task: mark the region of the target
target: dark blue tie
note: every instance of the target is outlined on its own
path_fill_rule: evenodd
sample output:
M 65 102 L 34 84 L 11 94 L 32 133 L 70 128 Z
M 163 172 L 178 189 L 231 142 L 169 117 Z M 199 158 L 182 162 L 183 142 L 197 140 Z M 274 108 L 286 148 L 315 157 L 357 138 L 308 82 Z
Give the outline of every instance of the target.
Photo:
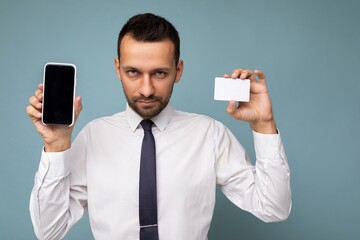
M 139 200 L 139 209 L 140 231 L 140 240 L 158 240 L 157 211 L 157 202 L 156 179 L 156 161 L 155 142 L 154 137 L 151 130 L 153 123 L 151 120 L 144 120 L 140 123 L 144 130 L 144 135 L 141 152 L 140 173 Z

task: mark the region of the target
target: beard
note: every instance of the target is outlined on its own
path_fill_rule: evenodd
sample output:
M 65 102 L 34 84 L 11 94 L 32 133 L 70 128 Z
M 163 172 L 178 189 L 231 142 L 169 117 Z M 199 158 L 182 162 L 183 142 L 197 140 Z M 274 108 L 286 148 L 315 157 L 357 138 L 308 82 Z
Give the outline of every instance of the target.
M 173 86 L 172 86 L 171 90 L 168 96 L 164 97 L 166 98 L 160 96 L 152 95 L 148 97 L 142 96 L 141 95 L 136 97 L 130 98 L 126 93 L 124 89 L 124 94 L 130 107 L 140 116 L 144 119 L 150 119 L 156 116 L 166 107 L 170 100 L 170 98 L 172 94 Z M 138 102 L 142 102 L 143 101 L 147 102 L 151 102 L 154 103 L 147 106 L 140 106 L 142 105 Z

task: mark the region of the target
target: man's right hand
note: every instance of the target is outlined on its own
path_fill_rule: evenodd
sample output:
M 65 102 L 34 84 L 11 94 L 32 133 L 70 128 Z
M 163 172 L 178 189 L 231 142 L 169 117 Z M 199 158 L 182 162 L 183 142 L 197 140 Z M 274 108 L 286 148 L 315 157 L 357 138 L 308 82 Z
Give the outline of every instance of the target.
M 43 84 L 39 84 L 38 88 L 33 96 L 29 98 L 30 105 L 27 106 L 26 110 L 28 115 L 32 121 L 35 127 L 38 132 L 42 137 L 44 139 L 45 149 L 46 152 L 61 152 L 66 150 L 71 147 L 71 137 L 73 130 L 75 124 L 70 127 L 65 125 L 44 125 L 41 120 L 42 116 L 43 87 Z M 74 106 L 75 108 L 75 122 L 77 119 L 82 109 L 81 97 L 79 96 L 75 98 Z

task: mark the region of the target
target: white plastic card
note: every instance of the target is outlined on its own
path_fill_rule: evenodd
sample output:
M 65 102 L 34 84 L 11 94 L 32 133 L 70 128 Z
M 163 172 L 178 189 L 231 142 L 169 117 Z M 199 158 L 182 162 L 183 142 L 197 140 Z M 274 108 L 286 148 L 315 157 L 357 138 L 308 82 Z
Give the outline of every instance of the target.
M 247 102 L 249 101 L 250 89 L 250 80 L 248 79 L 243 80 L 239 79 L 226 78 L 216 77 L 215 80 L 215 84 L 214 99 L 217 100 L 229 101 L 232 100 L 236 101 Z

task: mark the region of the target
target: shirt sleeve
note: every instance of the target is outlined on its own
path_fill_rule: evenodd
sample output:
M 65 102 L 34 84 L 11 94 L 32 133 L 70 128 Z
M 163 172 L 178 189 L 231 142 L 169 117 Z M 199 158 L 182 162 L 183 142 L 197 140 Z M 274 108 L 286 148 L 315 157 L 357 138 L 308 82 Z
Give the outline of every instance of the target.
M 30 198 L 30 214 L 36 236 L 40 239 L 61 239 L 68 231 L 84 214 L 86 210 L 87 201 L 86 184 L 75 184 L 80 182 L 84 183 L 84 179 L 74 179 L 74 174 L 71 174 L 74 163 L 77 167 L 81 167 L 80 161 L 75 159 L 83 159 L 83 154 L 79 147 L 83 141 L 82 137 L 78 137 L 70 149 L 63 152 L 47 153 L 43 148 L 38 169 L 35 176 L 33 189 Z M 82 178 L 79 174 L 75 174 L 75 176 Z
M 290 172 L 280 134 L 262 134 L 253 132 L 256 161 L 255 165 L 252 164 L 247 153 L 243 147 L 231 132 L 221 124 L 218 124 L 216 132 L 216 167 L 217 181 L 222 191 L 230 201 L 240 208 L 251 213 L 260 219 L 266 222 L 270 222 L 281 221 L 287 219 L 291 210 Z

